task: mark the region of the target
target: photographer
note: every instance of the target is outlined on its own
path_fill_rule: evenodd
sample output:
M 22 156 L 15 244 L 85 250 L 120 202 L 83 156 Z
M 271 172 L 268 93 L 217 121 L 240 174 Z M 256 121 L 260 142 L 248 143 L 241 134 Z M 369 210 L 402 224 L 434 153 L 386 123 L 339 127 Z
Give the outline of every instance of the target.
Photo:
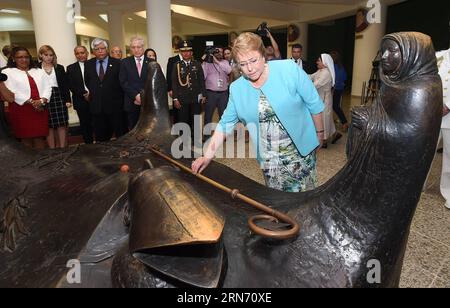
M 270 39 L 271 45 L 266 47 L 266 60 L 269 61 L 276 60 L 280 60 L 282 59 L 280 50 L 278 44 L 272 35 L 268 27 L 266 22 L 264 22 L 257 28 L 256 32 L 262 37 L 267 37 Z
M 205 84 L 207 91 L 207 102 L 205 106 L 205 125 L 211 123 L 215 109 L 218 108 L 219 116 L 221 118 L 227 106 L 228 98 L 228 76 L 231 72 L 232 69 L 228 61 L 223 58 L 223 47 L 218 47 L 216 48 L 208 48 L 206 51 L 205 61 L 202 65 L 205 77 Z

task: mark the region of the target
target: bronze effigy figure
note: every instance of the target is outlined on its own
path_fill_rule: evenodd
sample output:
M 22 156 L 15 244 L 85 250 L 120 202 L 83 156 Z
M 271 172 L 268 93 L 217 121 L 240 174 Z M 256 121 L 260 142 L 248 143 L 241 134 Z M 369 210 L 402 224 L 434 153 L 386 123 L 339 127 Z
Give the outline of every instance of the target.
M 431 38 L 419 33 L 396 33 L 384 37 L 382 42 L 381 89 L 373 105 L 353 110 L 348 163 L 338 174 L 317 190 L 306 193 L 286 193 L 269 189 L 222 165 L 213 162 L 204 175 L 228 187 L 238 187 L 240 193 L 293 217 L 300 227 L 298 237 L 282 240 L 267 239 L 249 231 L 247 219 L 259 212 L 187 173 L 182 173 L 150 150 L 155 143 L 166 153 L 170 153 L 171 137 L 164 77 L 158 64 L 151 63 L 150 78 L 145 91 L 147 95 L 138 127 L 129 135 L 115 142 L 91 146 L 82 146 L 65 151 L 40 154 L 24 150 L 0 131 L 0 158 L 10 163 L 0 170 L 4 185 L 0 186 L 0 218 L 8 216 L 6 227 L 0 228 L 3 238 L 0 255 L 0 286 L 65 286 L 66 262 L 70 259 L 81 260 L 84 278 L 82 286 L 153 287 L 201 286 L 206 287 L 398 287 L 411 222 L 436 148 L 442 109 L 442 88 Z M 176 213 L 178 199 L 194 213 L 210 218 L 211 224 L 203 228 L 183 222 L 185 213 Z M 367 278 L 370 263 L 376 259 L 381 266 L 381 282 L 372 284 Z M 130 177 L 117 171 L 122 164 L 128 164 L 132 171 Z M 123 210 L 127 213 L 127 227 L 123 223 Z M 190 166 L 190 160 L 182 160 L 185 165 Z M 160 230 L 172 230 L 159 235 Z

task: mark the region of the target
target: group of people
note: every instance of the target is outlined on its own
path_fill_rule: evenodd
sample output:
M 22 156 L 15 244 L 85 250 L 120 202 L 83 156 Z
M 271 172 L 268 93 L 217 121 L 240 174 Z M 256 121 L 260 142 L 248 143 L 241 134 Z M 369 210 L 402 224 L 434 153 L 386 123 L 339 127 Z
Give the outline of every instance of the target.
M 293 192 L 312 190 L 317 186 L 316 151 L 335 135 L 336 130 L 332 116 L 333 104 L 333 87 L 341 91 L 334 95 L 340 102 L 334 106 L 340 106 L 341 93 L 344 81 L 338 82 L 336 76 L 344 76 L 335 65 L 332 56 L 324 53 L 317 61 L 317 72 L 310 74 L 314 70 L 302 58 L 302 45 L 292 45 L 292 59 L 282 60 L 276 50 L 265 47 L 260 36 L 252 33 L 242 33 L 235 41 L 232 48 L 215 47 L 201 62 L 194 60 L 191 42 L 180 42 L 179 55 L 169 59 L 167 70 L 168 91 L 173 100 L 176 122 L 192 124 L 193 116 L 201 113 L 204 105 L 205 124 L 211 123 L 215 108 L 219 111 L 220 120 L 205 155 L 192 163 L 193 172 L 202 172 L 209 164 L 217 150 L 237 123 L 255 124 L 256 129 L 249 130 L 250 137 L 257 148 L 257 158 L 260 163 L 268 186 L 277 189 Z M 43 46 L 39 51 L 40 63 L 39 68 L 35 68 L 28 50 L 19 47 L 13 49 L 8 66 L 3 72 L 9 76 L 8 81 L 0 83 L 0 92 L 4 99 L 10 103 L 11 123 L 15 136 L 29 146 L 40 147 L 45 136 L 50 147 L 67 145 L 67 109 L 73 104 L 78 113 L 84 141 L 89 143 L 107 141 L 113 136 L 120 137 L 135 126 L 139 118 L 143 90 L 146 82 L 148 61 L 156 60 L 156 52 L 151 49 L 144 51 L 144 40 L 134 37 L 130 43 L 131 57 L 119 61 L 120 51 L 108 54 L 108 42 L 96 38 L 91 45 L 94 57 L 88 61 L 89 51 L 83 46 L 76 47 L 74 51 L 77 62 L 67 67 L 67 73 L 57 62 L 56 54 L 50 46 Z M 345 117 L 341 111 L 341 121 L 346 123 Z
M 57 56 L 52 46 L 44 45 L 38 50 L 39 64 L 34 62 L 30 53 L 25 47 L 15 47 L 11 49 L 6 67 L 1 71 L 9 78 L 4 82 L 0 82 L 0 91 L 1 99 L 9 103 L 8 118 L 14 136 L 29 147 L 40 149 L 47 148 L 63 148 L 68 146 L 68 108 L 74 107 L 77 112 L 83 137 L 85 143 L 102 142 L 110 140 L 113 136 L 120 137 L 137 124 L 142 100 L 141 95 L 146 83 L 148 62 L 157 60 L 156 53 L 153 49 L 144 50 L 144 39 L 136 37 L 129 42 L 132 56 L 121 60 L 121 51 L 116 48 L 108 54 L 108 43 L 101 39 L 94 39 L 91 45 L 94 57 L 88 61 L 89 52 L 85 46 L 77 46 L 74 51 L 77 62 L 68 66 L 66 71 L 64 67 L 57 63 Z
M 65 72 L 63 67 L 57 64 L 57 58 L 53 49 L 47 45 L 43 45 L 38 52 L 40 62 L 36 66 L 27 48 L 19 47 L 12 48 L 7 64 L 7 68 L 1 71 L 9 78 L 4 82 L 0 83 L 0 93 L 3 99 L 9 103 L 9 117 L 10 125 L 15 136 L 28 146 L 41 149 L 45 147 L 47 143 L 50 148 L 65 147 L 67 143 L 68 112 L 67 108 L 71 107 L 71 100 Z
M 318 149 L 327 147 L 328 141 L 334 143 L 343 136 L 337 132 L 333 118 L 333 109 L 339 119 L 345 132 L 348 128 L 348 122 L 341 108 L 342 97 L 347 76 L 338 53 L 322 54 L 316 61 L 317 71 L 302 58 L 302 47 L 299 43 L 292 46 L 292 58 L 282 61 L 276 42 L 268 31 L 272 44 L 269 48 L 265 47 L 260 36 L 252 33 L 242 33 L 235 41 L 232 48 L 215 47 L 211 53 L 203 58 L 203 63 L 193 59 L 193 50 L 190 41 L 180 42 L 179 54 L 169 59 L 167 67 L 167 82 L 169 94 L 172 98 L 175 112 L 175 121 L 193 125 L 193 116 L 205 112 L 205 125 L 212 122 L 213 113 L 218 109 L 220 121 L 203 156 L 192 162 L 193 173 L 200 173 L 205 170 L 228 135 L 232 133 L 237 123 L 245 123 L 249 128 L 250 139 L 257 147 L 257 156 L 268 187 L 289 192 L 310 191 L 317 186 L 316 153 Z M 73 105 L 78 114 L 85 143 L 103 142 L 123 135 L 138 123 L 143 90 L 146 82 L 149 61 L 157 61 L 156 51 L 152 49 L 144 50 L 144 40 L 136 37 L 130 41 L 131 57 L 122 60 L 122 51 L 114 47 L 108 54 L 108 42 L 96 38 L 91 45 L 94 57 L 88 61 L 89 51 L 83 46 L 77 46 L 74 51 L 77 62 L 68 66 L 66 71 L 57 61 L 57 56 L 52 46 L 44 45 L 38 50 L 39 62 L 36 66 L 29 51 L 22 47 L 4 47 L 1 52 L 8 61 L 0 64 L 8 79 L 0 82 L 0 98 L 9 103 L 9 120 L 14 136 L 30 147 L 41 149 L 47 146 L 51 148 L 67 146 L 68 109 Z M 443 123 L 444 157 L 441 191 L 449 208 L 449 177 L 448 123 L 449 105 L 444 97 Z M 443 78 L 445 92 L 448 79 L 446 75 L 450 61 L 449 50 L 438 54 L 441 74 Z M 254 124 L 252 130 L 248 124 Z
M 221 118 L 228 104 L 229 87 L 232 73 L 232 62 L 230 56 L 230 48 L 225 49 L 219 46 L 210 48 L 210 52 L 204 55 L 202 63 L 193 59 L 193 51 L 192 44 L 187 41 L 182 41 L 179 47 L 179 55 L 169 59 L 167 67 L 168 83 L 169 95 L 172 97 L 174 110 L 174 123 L 186 123 L 193 127 L 193 117 L 200 114 L 204 111 L 205 115 L 204 120 L 204 125 L 211 123 L 216 108 Z

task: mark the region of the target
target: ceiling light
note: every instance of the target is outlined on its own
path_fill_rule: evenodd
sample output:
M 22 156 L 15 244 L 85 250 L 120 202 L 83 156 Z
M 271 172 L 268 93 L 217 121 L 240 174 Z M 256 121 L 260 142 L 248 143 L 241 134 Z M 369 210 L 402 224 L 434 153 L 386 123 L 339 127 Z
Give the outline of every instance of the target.
M 87 20 L 87 18 L 83 16 L 75 16 L 74 18 L 77 20 Z
M 145 19 L 147 18 L 147 14 L 146 11 L 138 11 L 140 12 L 135 12 L 134 14 L 140 17 Z
M 20 14 L 20 12 L 16 10 L 8 9 L 0 9 L 0 13 L 16 14 Z
M 104 20 L 104 21 L 108 23 L 108 15 L 106 14 L 101 14 L 98 16 Z

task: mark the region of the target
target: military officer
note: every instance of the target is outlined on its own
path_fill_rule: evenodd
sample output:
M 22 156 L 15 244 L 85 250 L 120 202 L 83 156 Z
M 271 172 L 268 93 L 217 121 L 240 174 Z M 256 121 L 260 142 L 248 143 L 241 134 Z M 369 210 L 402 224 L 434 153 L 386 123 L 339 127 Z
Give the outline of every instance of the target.
M 204 74 L 201 64 L 193 58 L 192 42 L 182 41 L 179 47 L 180 53 L 182 60 L 177 63 L 172 71 L 173 104 L 176 111 L 176 123 L 187 123 L 193 130 L 194 116 L 196 115 L 200 115 L 202 111 L 202 106 L 206 101 L 206 94 Z

